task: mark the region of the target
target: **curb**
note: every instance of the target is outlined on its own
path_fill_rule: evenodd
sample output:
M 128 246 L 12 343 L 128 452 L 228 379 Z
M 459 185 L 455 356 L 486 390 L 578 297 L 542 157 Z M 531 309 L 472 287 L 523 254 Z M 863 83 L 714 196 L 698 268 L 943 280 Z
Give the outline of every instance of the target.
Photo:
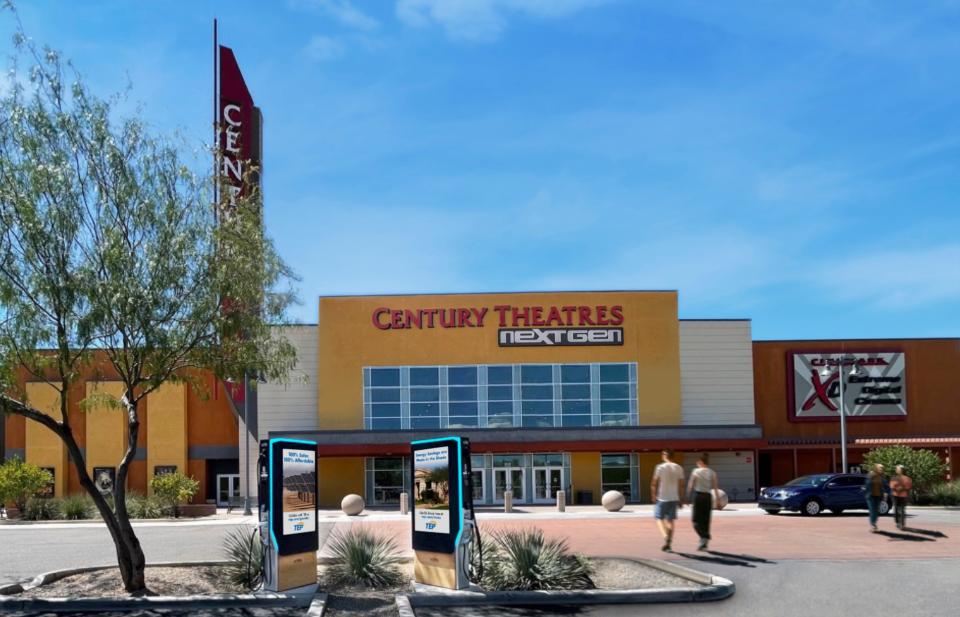
M 309 608 L 309 616 L 320 617 L 324 614 L 327 598 L 327 593 L 317 593 L 309 596 L 279 593 L 193 595 L 189 596 L 157 596 L 102 598 L 19 598 L 16 594 L 80 573 L 115 568 L 115 563 L 107 566 L 96 566 L 59 570 L 43 573 L 28 581 L 0 587 L 0 612 L 14 611 L 29 612 L 97 612 L 144 609 L 191 608 L 276 607 L 300 607 Z M 180 567 L 224 565 L 226 561 L 197 561 L 193 562 L 161 562 L 149 564 L 146 567 Z
M 735 592 L 735 584 L 728 579 L 658 560 L 646 559 L 632 559 L 637 562 L 692 581 L 702 586 L 694 589 L 677 588 L 610 590 L 543 591 L 446 591 L 439 593 L 428 593 L 418 592 L 396 595 L 396 604 L 400 617 L 415 617 L 414 607 L 441 607 L 491 605 L 574 605 L 619 604 L 676 603 L 716 601 L 731 597 Z

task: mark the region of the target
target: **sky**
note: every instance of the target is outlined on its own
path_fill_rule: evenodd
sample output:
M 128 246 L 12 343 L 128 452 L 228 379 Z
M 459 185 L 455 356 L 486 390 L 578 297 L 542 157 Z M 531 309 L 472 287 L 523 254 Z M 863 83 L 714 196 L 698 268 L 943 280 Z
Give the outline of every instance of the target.
M 219 18 L 220 41 L 234 50 L 253 97 L 264 113 L 264 185 L 266 230 L 301 279 L 291 321 L 316 322 L 317 296 L 346 294 L 622 289 L 678 289 L 680 318 L 750 318 L 756 339 L 942 337 L 960 333 L 960 2 L 660 2 L 585 0 L 302 0 L 156 3 L 19 1 L 23 27 L 33 39 L 61 50 L 101 96 L 132 86 L 128 111 L 139 110 L 158 132 L 178 131 L 199 149 L 212 138 L 212 19 Z M 0 50 L 10 55 L 11 15 L 0 12 Z

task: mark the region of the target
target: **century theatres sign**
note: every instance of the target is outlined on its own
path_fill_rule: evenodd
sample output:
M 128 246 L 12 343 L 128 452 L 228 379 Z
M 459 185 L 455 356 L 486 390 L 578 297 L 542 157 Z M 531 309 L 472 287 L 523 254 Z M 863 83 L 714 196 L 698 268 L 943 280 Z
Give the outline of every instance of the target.
M 853 419 L 903 419 L 907 416 L 905 354 L 897 351 L 838 352 L 787 352 L 790 417 L 791 421 L 830 421 L 839 419 L 841 380 L 843 380 L 843 404 L 846 416 Z
M 448 328 L 483 328 L 489 325 L 498 328 L 498 345 L 505 347 L 613 345 L 623 345 L 623 307 L 619 305 L 572 305 L 530 306 L 495 305 L 491 307 L 473 307 L 401 309 L 388 307 L 376 307 L 371 316 L 373 326 L 381 330 L 398 330 Z

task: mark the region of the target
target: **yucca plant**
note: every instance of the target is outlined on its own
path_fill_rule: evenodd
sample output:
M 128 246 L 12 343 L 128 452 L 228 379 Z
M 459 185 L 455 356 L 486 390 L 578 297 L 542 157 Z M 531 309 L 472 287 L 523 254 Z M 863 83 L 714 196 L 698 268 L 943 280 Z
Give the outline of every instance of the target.
M 373 588 L 394 586 L 399 584 L 405 579 L 396 566 L 403 560 L 398 553 L 396 545 L 392 538 L 376 535 L 363 528 L 353 527 L 348 531 L 335 533 L 329 541 L 330 550 L 333 560 L 327 572 L 329 583 L 344 585 L 360 585 Z
M 64 497 L 60 504 L 60 511 L 63 518 L 67 520 L 83 520 L 93 518 L 95 511 L 95 507 L 93 502 L 89 495 L 85 494 L 75 494 Z
M 223 549 L 227 562 L 225 569 L 227 577 L 233 584 L 248 590 L 256 590 L 262 582 L 262 577 L 264 554 L 262 542 L 252 531 L 245 527 L 241 527 L 233 530 L 227 535 L 224 541 Z
M 494 534 L 491 548 L 484 550 L 484 568 L 483 585 L 490 590 L 556 590 L 591 589 L 595 586 L 590 576 L 593 568 L 584 557 L 570 553 L 566 541 L 555 539 L 546 540 L 540 529 L 527 530 L 508 530 Z

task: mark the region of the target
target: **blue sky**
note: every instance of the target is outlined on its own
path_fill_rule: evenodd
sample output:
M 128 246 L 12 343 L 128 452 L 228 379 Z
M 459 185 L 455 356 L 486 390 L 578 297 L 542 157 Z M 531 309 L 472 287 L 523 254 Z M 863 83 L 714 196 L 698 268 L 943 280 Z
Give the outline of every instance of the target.
M 960 3 L 651 2 L 587 0 L 292 0 L 285 2 L 19 2 L 27 33 L 62 50 L 103 95 L 132 82 L 132 96 L 159 131 L 181 130 L 198 145 L 209 138 L 211 117 L 211 21 L 220 18 L 221 42 L 233 48 L 265 120 L 265 189 L 267 230 L 302 278 L 294 319 L 315 322 L 316 296 L 323 294 L 598 289 L 678 289 L 682 318 L 752 317 L 755 338 L 960 336 Z M 9 49 L 10 15 L 0 15 L 2 49 Z

